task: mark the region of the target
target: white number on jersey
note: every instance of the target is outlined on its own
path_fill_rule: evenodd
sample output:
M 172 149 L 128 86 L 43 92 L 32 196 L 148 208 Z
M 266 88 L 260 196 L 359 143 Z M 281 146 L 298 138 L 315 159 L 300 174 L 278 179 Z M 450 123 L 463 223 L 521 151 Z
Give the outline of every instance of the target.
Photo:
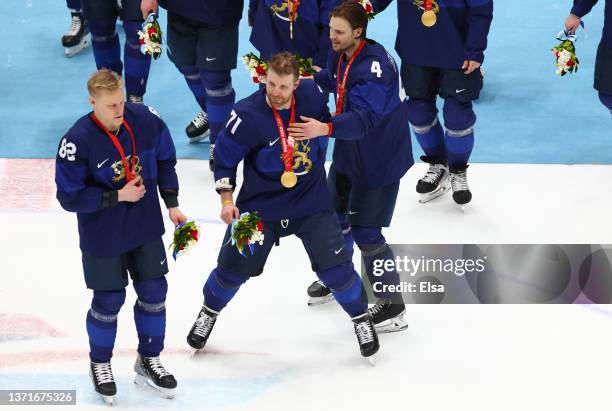
M 76 148 L 76 144 L 67 142 L 66 138 L 62 138 L 61 145 L 58 154 L 61 159 L 66 158 L 70 161 L 75 161 Z
M 233 134 L 235 134 L 236 130 L 242 121 L 242 119 L 238 117 L 237 113 L 233 110 L 232 110 L 230 115 L 230 119 L 228 121 L 225 128 L 229 128 L 230 123 L 236 120 L 234 125 L 233 126 L 230 131 Z
M 378 61 L 373 61 L 372 64 L 371 68 L 371 72 L 376 74 L 377 76 L 377 78 L 381 78 L 382 74 L 382 72 L 380 64 Z
M 150 106 L 148 106 L 149 111 L 156 116 L 161 119 L 161 117 L 159 113 L 154 107 Z

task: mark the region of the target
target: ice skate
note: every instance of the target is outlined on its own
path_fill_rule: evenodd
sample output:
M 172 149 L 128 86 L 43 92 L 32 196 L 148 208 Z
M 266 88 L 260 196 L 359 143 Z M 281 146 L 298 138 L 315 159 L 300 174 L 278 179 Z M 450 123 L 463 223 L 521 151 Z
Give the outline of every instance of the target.
M 209 137 L 210 133 L 209 128 L 208 116 L 206 112 L 200 111 L 192 121 L 190 122 L 185 131 L 188 137 L 191 144 L 199 143 Z
M 71 25 L 69 30 L 62 38 L 62 44 L 65 49 L 65 55 L 68 57 L 72 57 L 80 52 L 90 44 L 91 38 L 89 31 L 88 24 L 84 17 L 82 12 L 71 11 Z
M 420 159 L 430 164 L 425 176 L 419 180 L 417 184 L 416 190 L 419 195 L 419 203 L 425 203 L 430 201 L 445 194 L 450 189 L 449 172 L 447 165 L 423 155 Z
M 354 325 L 355 334 L 356 334 L 360 350 L 362 356 L 366 358 L 371 365 L 374 365 L 376 359 L 372 358 L 379 348 L 379 343 L 376 331 L 373 324 L 371 315 L 367 312 L 352 318 Z
M 111 364 L 110 362 L 102 363 L 98 363 L 90 362 L 89 374 L 95 390 L 102 398 L 106 404 L 111 405 L 113 404 L 114 397 L 116 394 L 116 386 L 112 372 Z
M 136 374 L 134 383 L 138 386 L 155 394 L 164 398 L 171 399 L 175 397 L 175 390 L 177 386 L 177 382 L 173 375 L 168 372 L 161 363 L 160 357 L 143 357 L 139 354 L 133 367 Z
M 323 284 L 319 279 L 310 285 L 307 290 L 309 297 L 308 306 L 315 306 L 324 304 L 330 302 L 334 300 L 333 294 L 332 294 L 330 289 Z
M 408 328 L 408 323 L 404 317 L 406 310 L 404 304 L 393 304 L 389 299 L 375 304 L 367 310 L 372 317 L 372 321 L 377 332 L 382 333 L 390 333 L 404 330 Z
M 204 347 L 211 333 L 219 313 L 210 309 L 205 304 L 200 311 L 197 318 L 190 331 L 187 337 L 188 344 L 195 350 L 194 354 Z
M 467 165 L 465 168 L 456 170 L 451 170 L 451 183 L 453 194 L 453 201 L 460 206 L 462 211 L 465 212 L 465 208 L 467 204 L 471 201 L 472 195 L 468 185 L 467 178 Z

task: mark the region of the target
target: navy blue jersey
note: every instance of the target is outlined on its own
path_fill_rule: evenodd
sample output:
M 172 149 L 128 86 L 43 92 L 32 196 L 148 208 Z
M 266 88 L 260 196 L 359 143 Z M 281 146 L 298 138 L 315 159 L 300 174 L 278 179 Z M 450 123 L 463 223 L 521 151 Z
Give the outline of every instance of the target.
M 252 23 L 251 42 L 259 52 L 262 58 L 267 60 L 275 54 L 284 51 L 288 51 L 292 53 L 297 53 L 306 58 L 312 57 L 315 65 L 325 67 L 330 48 L 329 29 L 330 12 L 344 0 L 301 0 L 298 10 L 297 19 L 293 24 L 293 39 L 290 38 L 290 26 L 288 16 L 288 8 L 283 8 L 287 3 L 283 0 L 250 0 L 249 11 L 249 17 Z
M 612 48 L 612 1 L 608 0 L 605 0 L 604 25 L 603 31 L 602 40 L 607 47 Z M 599 0 L 574 0 L 574 4 L 571 13 L 581 18 L 588 14 L 598 1 Z
M 328 138 L 322 137 L 300 142 L 296 141 L 293 159 L 293 169 L 297 176 L 297 185 L 292 188 L 284 188 L 280 181 L 284 168 L 282 157 L 282 147 L 276 122 L 271 108 L 267 105 L 265 90 L 261 89 L 237 103 L 228 120 L 225 128 L 219 135 L 214 148 L 215 167 L 214 174 L 217 181 L 223 178 L 235 178 L 238 164 L 243 158 L 243 182 L 235 204 L 243 212 L 258 211 L 264 220 L 274 220 L 298 218 L 312 215 L 331 208 L 330 197 L 327 187 L 324 167 Z M 306 80 L 301 82 L 294 94 L 296 107 L 296 118 L 298 122 L 301 115 L 325 121 L 329 120 L 329 113 L 326 102 L 326 97 L 314 82 Z M 290 109 L 279 111 L 286 128 L 289 123 Z
M 244 0 L 159 0 L 159 5 L 170 12 L 178 15 L 193 21 L 213 25 L 224 25 L 238 23 L 242 16 Z
M 336 138 L 333 156 L 334 167 L 342 174 L 348 176 L 352 183 L 359 186 L 378 187 L 397 182 L 413 164 L 410 134 L 408 123 L 407 110 L 396 64 L 394 60 L 381 45 L 369 40 L 355 60 L 349 73 L 343 113 L 332 118 L 333 130 L 332 137 Z M 327 69 L 320 71 L 315 77 L 315 81 L 327 91 L 336 93 L 336 75 L 340 53 L 332 53 L 328 62 Z M 340 66 L 340 76 L 343 77 L 347 62 L 343 59 Z
M 174 146 L 166 124 L 148 106 L 126 103 L 124 117 L 135 135 L 137 159 L 136 172 L 142 176 L 147 191 L 144 197 L 135 203 L 117 202 L 116 192 L 126 184 L 125 170 L 119 153 L 105 132 L 95 124 L 90 114 L 81 117 L 61 139 L 56 160 L 56 173 L 57 199 L 65 210 L 77 213 L 81 249 L 89 254 L 100 257 L 116 256 L 160 237 L 165 232 L 156 187 L 166 194 L 164 199 L 172 206 L 177 206 L 178 181 L 175 169 L 176 159 Z M 123 125 L 117 135 L 131 168 L 132 145 L 130 136 Z M 168 193 L 172 193 L 173 199 L 168 198 Z
M 403 62 L 412 65 L 453 69 L 460 69 L 464 61 L 471 60 L 482 63 L 484 59 L 484 52 L 487 46 L 487 39 L 493 15 L 493 0 L 436 0 L 440 8 L 437 18 L 437 23 L 432 27 L 425 27 L 420 20 L 424 11 L 415 5 L 413 0 L 397 0 L 398 6 L 398 30 L 395 48 Z M 392 0 L 374 0 L 373 4 L 376 11 L 386 8 Z

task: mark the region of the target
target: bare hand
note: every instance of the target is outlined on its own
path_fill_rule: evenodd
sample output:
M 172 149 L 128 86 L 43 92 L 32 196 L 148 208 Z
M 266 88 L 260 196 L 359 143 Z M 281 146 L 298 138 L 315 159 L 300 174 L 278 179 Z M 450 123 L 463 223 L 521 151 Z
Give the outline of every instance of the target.
M 321 122 L 315 119 L 304 116 L 300 116 L 302 123 L 291 123 L 288 128 L 288 132 L 290 136 L 296 140 L 303 140 L 310 139 L 322 136 L 326 136 L 328 132 L 328 128 L 327 124 Z
M 465 60 L 462 66 L 462 69 L 466 75 L 470 74 L 481 66 L 481 63 L 471 60 L 469 61 Z
M 145 195 L 146 191 L 143 181 L 142 176 L 137 176 L 129 182 L 121 189 L 118 192 L 118 201 L 121 202 L 123 201 L 128 202 L 137 202 Z
M 575 34 L 575 33 L 578 28 L 580 24 L 581 20 L 579 17 L 572 14 L 571 14 L 566 18 L 565 23 L 565 30 L 570 34 Z
M 240 217 L 240 213 L 238 208 L 233 204 L 227 204 L 222 206 L 221 214 L 220 216 L 223 221 L 228 225 L 232 223 L 233 219 L 237 219 Z
M 321 71 L 322 69 L 322 68 L 316 65 L 313 65 L 312 67 L 317 73 Z
M 169 213 L 169 216 L 171 220 L 175 226 L 186 223 L 187 219 L 185 215 L 180 211 L 178 207 L 173 207 L 175 208 L 170 208 L 168 209 Z
M 156 0 L 141 0 L 141 4 L 140 8 L 143 16 L 143 19 L 146 20 L 151 12 L 158 14 L 158 1 Z

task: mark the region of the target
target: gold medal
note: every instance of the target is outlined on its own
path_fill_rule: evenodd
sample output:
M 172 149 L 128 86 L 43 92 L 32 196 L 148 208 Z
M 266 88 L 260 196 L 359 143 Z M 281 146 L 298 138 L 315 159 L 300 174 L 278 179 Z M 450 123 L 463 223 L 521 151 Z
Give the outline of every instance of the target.
M 295 186 L 297 182 L 297 178 L 296 174 L 292 171 L 286 171 L 282 174 L 281 179 L 281 184 L 286 188 L 291 188 Z
M 437 17 L 435 11 L 431 10 L 425 10 L 421 18 L 422 24 L 427 27 L 432 27 L 436 24 L 437 20 Z

